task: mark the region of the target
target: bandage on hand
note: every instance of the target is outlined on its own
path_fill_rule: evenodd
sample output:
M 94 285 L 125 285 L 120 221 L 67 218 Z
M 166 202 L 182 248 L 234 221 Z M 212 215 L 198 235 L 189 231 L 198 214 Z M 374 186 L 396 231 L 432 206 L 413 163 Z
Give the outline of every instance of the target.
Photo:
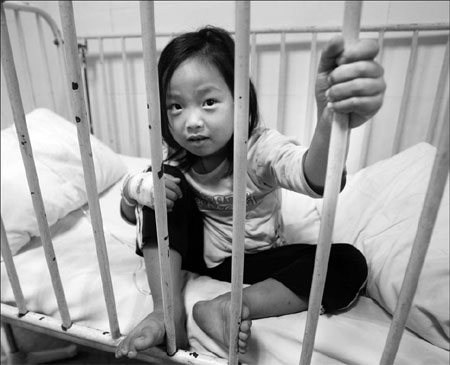
M 139 204 L 147 206 L 154 209 L 154 202 L 153 181 L 151 172 L 142 172 L 134 175 L 130 178 L 124 187 L 124 194 L 131 199 L 135 201 Z
M 154 209 L 155 204 L 153 179 L 150 171 L 136 174 L 130 178 L 124 187 L 124 191 L 127 197 L 134 200 L 139 204 L 147 206 Z M 170 213 L 174 205 L 176 200 L 182 198 L 182 193 L 178 184 L 180 183 L 180 179 L 165 173 L 165 188 L 167 209 Z

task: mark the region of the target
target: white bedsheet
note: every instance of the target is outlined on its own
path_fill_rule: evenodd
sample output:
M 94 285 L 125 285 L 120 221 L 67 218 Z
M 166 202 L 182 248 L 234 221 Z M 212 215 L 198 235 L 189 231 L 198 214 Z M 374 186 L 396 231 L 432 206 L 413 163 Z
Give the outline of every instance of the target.
M 71 213 L 51 228 L 56 256 L 72 320 L 77 323 L 108 331 L 108 322 L 101 284 L 92 229 L 86 214 L 80 209 Z M 315 343 L 315 350 L 312 360 L 314 364 L 378 364 L 390 324 L 391 315 L 371 298 L 362 296 L 351 309 L 338 315 L 324 315 L 320 317 Z M 118 208 L 121 181 L 102 195 L 101 204 L 107 245 L 120 328 L 123 334 L 128 333 L 153 307 L 140 257 L 134 254 L 134 243 L 135 227 L 125 223 L 120 217 Z M 245 361 L 252 364 L 265 365 L 298 364 L 306 317 L 306 312 L 292 315 L 253 321 L 251 342 Z M 22 253 L 14 257 L 28 309 L 51 316 L 59 317 L 56 303 L 39 238 L 34 238 Z M 203 333 L 195 323 L 191 315 L 193 306 L 197 301 L 214 297 L 230 289 L 230 284 L 191 274 L 186 274 L 185 301 L 188 317 L 187 327 L 190 344 L 193 350 L 201 353 L 210 352 L 226 357 L 227 353 Z M 404 334 L 396 360 L 396 364 L 449 364 L 449 352 L 420 338 L 407 329 Z M 307 233 L 313 238 L 317 223 L 314 217 L 320 210 L 316 208 L 317 202 L 307 202 L 303 198 L 297 201 L 303 205 L 302 217 L 308 217 Z M 14 300 L 3 263 L 1 270 L 1 301 L 13 305 Z M 132 171 L 140 170 L 146 164 L 144 159 L 124 158 Z

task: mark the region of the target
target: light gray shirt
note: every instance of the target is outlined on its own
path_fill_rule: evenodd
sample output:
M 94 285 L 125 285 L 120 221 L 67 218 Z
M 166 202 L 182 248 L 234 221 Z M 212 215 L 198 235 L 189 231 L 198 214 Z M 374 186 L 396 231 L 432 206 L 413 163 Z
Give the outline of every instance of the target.
M 246 185 L 246 194 L 245 253 L 252 253 L 280 246 L 286 243 L 283 231 L 283 220 L 281 214 L 281 188 L 295 191 L 313 197 L 322 197 L 311 189 L 306 180 L 303 169 L 303 161 L 307 148 L 299 145 L 294 141 L 274 130 L 257 128 L 248 140 L 248 155 Z M 232 242 L 232 218 L 233 214 L 232 203 L 233 175 L 227 173 L 229 169 L 229 161 L 225 160 L 214 170 L 206 174 L 200 174 L 191 169 L 185 173 L 186 178 L 194 192 L 197 204 L 204 217 L 204 259 L 208 267 L 218 266 L 225 258 L 231 256 Z

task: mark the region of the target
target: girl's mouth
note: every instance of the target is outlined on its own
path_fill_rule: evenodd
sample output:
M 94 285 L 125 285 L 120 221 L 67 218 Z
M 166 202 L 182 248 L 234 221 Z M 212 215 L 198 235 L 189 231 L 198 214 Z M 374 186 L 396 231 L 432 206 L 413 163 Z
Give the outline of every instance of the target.
M 191 136 L 187 138 L 188 141 L 194 143 L 198 143 L 203 141 L 209 138 L 206 137 L 201 135 L 194 135 L 196 136 Z
M 187 141 L 191 147 L 196 149 L 201 148 L 202 148 L 209 138 L 201 135 L 192 135 L 194 136 L 189 136 L 187 139 Z

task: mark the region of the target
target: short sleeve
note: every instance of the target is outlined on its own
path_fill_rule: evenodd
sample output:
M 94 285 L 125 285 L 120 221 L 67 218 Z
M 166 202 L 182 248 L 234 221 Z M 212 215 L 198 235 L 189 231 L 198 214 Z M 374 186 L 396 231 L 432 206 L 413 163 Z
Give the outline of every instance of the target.
M 261 189 L 274 189 L 279 187 L 298 192 L 314 198 L 320 198 L 322 194 L 318 194 L 308 183 L 305 176 L 303 166 L 303 160 L 308 149 L 300 145 L 295 141 L 281 134 L 275 130 L 267 129 L 257 129 L 249 140 L 248 156 L 249 166 L 249 174 L 253 181 L 258 183 Z

